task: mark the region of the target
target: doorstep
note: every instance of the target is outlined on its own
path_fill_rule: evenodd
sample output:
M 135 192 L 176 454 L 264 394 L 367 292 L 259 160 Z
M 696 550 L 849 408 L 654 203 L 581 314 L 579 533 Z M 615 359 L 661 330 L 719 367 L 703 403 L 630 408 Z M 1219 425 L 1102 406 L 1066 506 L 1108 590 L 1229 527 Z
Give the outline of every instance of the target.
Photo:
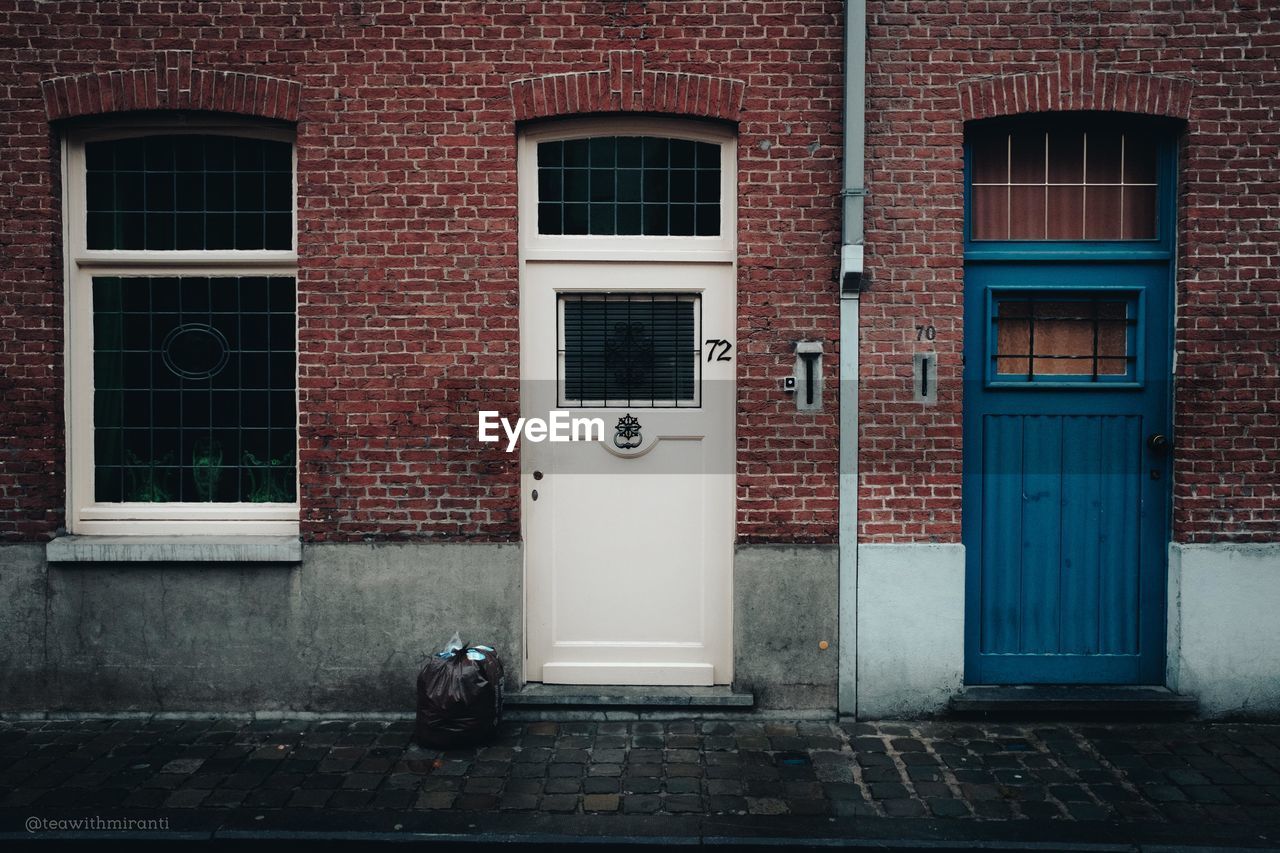
M 962 688 L 949 702 L 950 710 L 955 717 L 990 717 L 1065 716 L 1113 719 L 1140 718 L 1146 720 L 1167 720 L 1193 716 L 1197 710 L 1197 700 L 1158 686 L 1100 685 L 1017 685 L 1013 686 L 970 686 Z
M 736 693 L 728 686 L 699 687 L 645 686 L 556 685 L 529 683 L 520 690 L 503 694 L 504 706 L 514 709 L 535 711 L 577 709 L 598 711 L 611 710 L 647 710 L 678 709 L 682 711 L 748 711 L 754 707 L 754 695 L 750 693 Z

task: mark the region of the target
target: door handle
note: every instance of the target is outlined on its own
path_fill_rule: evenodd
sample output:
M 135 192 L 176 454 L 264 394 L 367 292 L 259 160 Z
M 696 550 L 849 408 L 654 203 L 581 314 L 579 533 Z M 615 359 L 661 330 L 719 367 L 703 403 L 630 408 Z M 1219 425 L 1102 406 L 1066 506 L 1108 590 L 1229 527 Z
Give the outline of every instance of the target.
M 1167 451 L 1168 447 L 1168 438 L 1164 434 L 1158 433 L 1152 433 L 1147 440 L 1147 444 L 1150 450 L 1157 453 L 1163 453 Z

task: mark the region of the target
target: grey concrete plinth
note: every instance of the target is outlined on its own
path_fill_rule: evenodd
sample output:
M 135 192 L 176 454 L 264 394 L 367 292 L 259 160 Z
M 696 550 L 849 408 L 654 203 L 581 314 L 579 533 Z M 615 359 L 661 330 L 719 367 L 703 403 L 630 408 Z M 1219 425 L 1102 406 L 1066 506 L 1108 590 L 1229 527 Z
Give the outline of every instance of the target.
M 425 656 L 441 649 L 456 630 L 469 642 L 493 644 L 510 664 L 510 686 L 518 687 L 522 645 L 521 557 L 518 545 L 495 543 L 359 544 L 308 544 L 303 563 L 133 560 L 117 562 L 47 562 L 44 544 L 0 546 L 0 623 L 5 626 L 6 643 L 0 644 L 0 710 L 165 711 L 412 711 L 416 674 Z
M 742 545 L 736 549 L 734 583 L 735 691 L 754 693 L 757 707 L 768 709 L 835 709 L 838 665 L 838 550 L 833 546 Z

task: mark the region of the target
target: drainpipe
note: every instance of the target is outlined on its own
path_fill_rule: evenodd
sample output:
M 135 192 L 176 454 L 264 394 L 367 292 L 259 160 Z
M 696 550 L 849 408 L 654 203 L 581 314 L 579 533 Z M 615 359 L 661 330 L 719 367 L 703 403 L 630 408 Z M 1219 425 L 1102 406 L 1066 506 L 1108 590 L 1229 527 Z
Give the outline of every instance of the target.
M 838 714 L 852 716 L 857 714 L 857 542 L 858 475 L 857 470 L 858 430 L 859 302 L 863 278 L 863 252 L 865 117 L 866 11 L 865 0 L 845 0 L 844 134 L 842 208 L 842 239 L 839 276 L 840 296 L 839 495 L 838 523 L 839 640 Z

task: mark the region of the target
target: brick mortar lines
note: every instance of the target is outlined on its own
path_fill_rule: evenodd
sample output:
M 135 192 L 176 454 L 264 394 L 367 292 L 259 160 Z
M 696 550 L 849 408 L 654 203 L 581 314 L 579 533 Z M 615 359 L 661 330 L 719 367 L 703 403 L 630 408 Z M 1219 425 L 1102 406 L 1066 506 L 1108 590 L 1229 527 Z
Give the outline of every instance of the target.
M 976 818 L 970 805 L 964 796 L 961 784 L 956 777 L 952 768 L 936 750 L 934 744 L 937 738 L 926 736 L 920 728 L 913 729 L 914 735 L 925 747 L 927 753 L 935 757 L 938 761 L 939 772 L 948 788 L 958 802 L 962 803 L 969 812 L 969 816 Z M 926 800 L 926 808 L 928 808 L 928 800 Z
M 893 740 L 903 736 L 887 733 L 881 739 L 885 741 L 886 753 L 893 762 L 902 784 L 908 793 L 908 800 L 913 799 L 923 803 L 924 799 L 916 787 L 915 780 L 910 777 L 908 766 L 902 758 L 900 750 L 894 746 Z M 916 736 L 916 729 L 906 726 L 909 738 L 919 740 Z M 886 809 L 885 816 L 889 816 Z
M 1081 731 L 1072 729 L 1071 733 L 1073 739 L 1080 748 L 1111 773 L 1120 787 L 1136 796 L 1138 801 L 1153 809 L 1160 816 L 1159 820 L 1168 821 L 1167 817 L 1158 805 L 1142 794 L 1142 790 L 1130 780 L 1127 773 L 1104 756 Z M 1086 791 L 1095 796 L 1091 786 L 1085 785 Z
M 1078 769 L 1064 767 L 1068 774 L 1090 798 L 1090 802 L 1105 809 L 1106 805 L 1096 796 L 1092 789 L 1092 785 L 1081 778 Z M 1026 727 L 1025 732 L 1026 739 L 1036 747 L 1037 752 L 1052 761 L 1053 754 L 1045 740 L 1039 735 L 1034 727 Z M 1063 816 L 1068 818 L 1072 817 L 1069 804 L 1052 794 L 1052 785 L 1045 784 L 1045 792 L 1046 800 L 1054 803 L 1059 809 Z
M 865 805 L 875 811 L 876 815 L 883 817 L 884 813 L 882 809 L 871 795 L 870 788 L 863 775 L 863 767 L 856 761 L 857 751 L 854 747 L 855 736 L 845 727 L 836 725 L 836 729 L 842 742 L 841 755 L 847 751 L 851 772 L 851 782 L 857 787 Z

